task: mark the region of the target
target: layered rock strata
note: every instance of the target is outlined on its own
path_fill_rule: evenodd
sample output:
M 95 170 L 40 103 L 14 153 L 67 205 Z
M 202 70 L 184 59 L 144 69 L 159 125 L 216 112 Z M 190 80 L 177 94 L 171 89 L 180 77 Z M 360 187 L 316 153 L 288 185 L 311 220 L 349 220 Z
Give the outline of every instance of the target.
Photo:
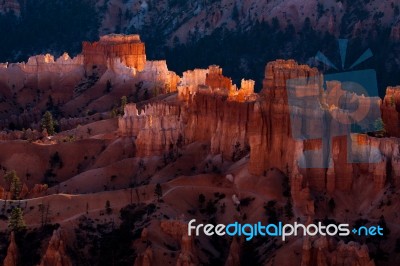
M 151 110 L 140 113 L 136 106 L 128 105 L 124 117 L 120 119 L 120 131 L 125 135 L 133 135 L 137 138 L 136 143 L 139 154 L 148 156 L 168 152 L 168 147 L 172 147 L 183 137 L 185 144 L 197 141 L 210 142 L 212 154 L 221 154 L 225 160 L 233 160 L 236 154 L 250 152 L 249 172 L 255 175 L 264 175 L 272 168 L 277 168 L 291 177 L 292 187 L 292 194 L 296 202 L 302 202 L 301 207 L 307 213 L 314 213 L 310 198 L 310 190 L 331 193 L 335 191 L 350 191 L 358 178 L 371 181 L 377 191 L 382 188 L 390 181 L 397 182 L 398 178 L 396 170 L 386 171 L 387 165 L 395 164 L 398 156 L 398 142 L 394 139 L 379 139 L 365 135 L 354 134 L 348 139 L 334 123 L 321 120 L 326 114 L 335 112 L 334 104 L 326 100 L 320 90 L 322 76 L 316 69 L 301 65 L 292 60 L 286 61 L 280 60 L 267 64 L 265 75 L 264 88 L 260 94 L 253 94 L 253 82 L 243 81 L 241 90 L 254 97 L 240 97 L 238 92 L 233 98 L 232 91 L 222 89 L 217 86 L 226 86 L 221 70 L 214 66 L 206 70 L 196 70 L 185 73 L 178 88 L 178 98 L 180 103 L 159 102 L 143 109 Z M 307 85 L 300 88 L 299 96 L 318 94 L 320 102 L 318 109 L 314 105 L 293 108 L 288 99 L 287 81 L 296 80 L 307 80 Z M 302 167 L 300 163 L 305 152 L 321 151 L 323 147 L 322 136 L 330 139 L 331 144 L 326 155 L 329 165 L 318 167 Z M 352 162 L 348 156 L 351 152 L 352 156 L 361 155 L 366 160 L 362 163 Z M 322 131 L 321 123 L 327 123 L 327 133 Z M 309 139 L 303 137 L 304 132 L 314 133 Z M 318 152 L 310 158 L 314 160 L 321 159 Z M 292 132 L 294 128 L 301 128 L 303 133 Z M 357 100 L 364 106 L 362 97 Z M 216 83 L 214 88 L 209 86 Z
M 112 60 L 116 58 L 120 59 L 123 64 L 129 67 L 132 67 L 141 72 L 145 67 L 146 62 L 145 45 L 140 39 L 139 35 L 123 35 L 114 34 L 102 36 L 98 42 L 83 42 L 83 49 L 82 53 L 84 57 L 84 62 L 86 70 L 89 71 L 94 68 L 98 67 L 103 68 L 109 68 L 113 69 L 114 65 Z

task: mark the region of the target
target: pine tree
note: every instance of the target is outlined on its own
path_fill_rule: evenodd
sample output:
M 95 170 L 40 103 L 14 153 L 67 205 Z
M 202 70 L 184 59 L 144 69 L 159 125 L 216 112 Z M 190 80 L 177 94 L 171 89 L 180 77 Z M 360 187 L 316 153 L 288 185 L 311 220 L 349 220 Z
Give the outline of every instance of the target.
M 109 200 L 107 200 L 105 205 L 105 209 L 107 214 L 111 214 L 112 212 L 112 210 L 111 205 Z
M 16 175 L 16 172 L 14 171 L 10 171 L 6 173 L 4 177 L 5 181 L 8 186 L 8 190 L 10 190 L 11 186 L 11 183 L 13 179 L 14 175 Z
M 205 196 L 203 195 L 205 194 L 201 194 L 198 196 L 198 200 L 201 208 L 203 206 L 206 200 Z
M 121 115 L 124 115 L 125 106 L 127 105 L 128 101 L 127 97 L 126 96 L 122 96 L 124 97 L 121 97 L 121 107 L 120 111 Z
M 160 201 L 160 200 L 163 195 L 162 188 L 160 184 L 158 182 L 155 187 L 155 189 L 154 193 L 157 197 L 157 200 Z
M 52 114 L 48 111 L 46 111 L 43 117 L 41 122 L 42 130 L 46 129 L 48 134 L 50 135 L 54 135 L 55 133 L 55 123 L 53 119 Z
M 10 188 L 11 195 L 13 200 L 15 200 L 19 199 L 19 196 L 21 191 L 22 185 L 20 181 L 20 179 L 14 171 L 14 173 L 12 177 Z
M 24 222 L 23 218 L 23 214 L 22 209 L 17 207 L 13 209 L 9 218 L 9 223 L 8 227 L 13 231 L 20 231 L 26 228 L 25 222 Z

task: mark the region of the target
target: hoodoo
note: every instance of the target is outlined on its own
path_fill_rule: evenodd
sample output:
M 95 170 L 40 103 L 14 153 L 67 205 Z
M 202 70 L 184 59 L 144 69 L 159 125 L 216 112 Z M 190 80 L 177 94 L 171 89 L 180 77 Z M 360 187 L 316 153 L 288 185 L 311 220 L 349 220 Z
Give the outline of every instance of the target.
M 140 35 L 126 35 L 112 34 L 100 37 L 100 40 L 92 43 L 88 42 L 83 42 L 83 50 L 85 69 L 90 72 L 93 69 L 98 67 L 102 69 L 109 68 L 113 69 L 113 65 L 116 59 L 119 59 L 125 66 L 132 67 L 140 71 L 144 70 L 146 62 L 145 45 L 140 39 Z

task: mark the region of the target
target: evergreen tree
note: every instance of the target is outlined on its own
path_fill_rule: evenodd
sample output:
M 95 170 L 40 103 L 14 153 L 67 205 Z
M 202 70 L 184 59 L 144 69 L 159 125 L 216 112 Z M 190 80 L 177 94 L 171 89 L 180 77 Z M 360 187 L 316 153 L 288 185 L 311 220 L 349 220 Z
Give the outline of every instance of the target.
M 198 196 L 198 200 L 201 208 L 203 206 L 206 200 L 205 196 L 203 195 L 205 194 L 201 194 Z
M 17 175 L 15 171 L 11 171 L 7 172 L 4 176 L 4 179 L 8 187 L 8 189 L 9 191 L 11 187 L 11 183 L 13 179 L 13 177 Z
M 21 208 L 14 208 L 11 213 L 10 217 L 9 218 L 9 228 L 13 231 L 20 231 L 26 228 L 25 221 L 24 223 L 23 217 L 23 213 Z
M 126 96 L 122 96 L 124 97 L 121 97 L 121 107 L 120 111 L 121 115 L 122 115 L 126 114 L 124 112 L 126 104 L 127 106 L 128 100 Z
M 160 201 L 160 200 L 163 195 L 162 188 L 160 184 L 158 182 L 155 187 L 155 189 L 154 193 L 157 197 L 157 200 Z
M 112 212 L 112 210 L 111 205 L 109 200 L 107 200 L 105 205 L 105 209 L 107 214 L 111 214 Z
M 52 114 L 48 111 L 46 111 L 43 117 L 41 122 L 42 130 L 46 129 L 48 134 L 50 135 L 54 135 L 55 133 L 55 123 L 53 119 Z
M 20 179 L 14 171 L 11 182 L 10 189 L 11 195 L 13 200 L 15 200 L 19 199 L 19 197 L 22 187 L 22 183 L 21 185 Z

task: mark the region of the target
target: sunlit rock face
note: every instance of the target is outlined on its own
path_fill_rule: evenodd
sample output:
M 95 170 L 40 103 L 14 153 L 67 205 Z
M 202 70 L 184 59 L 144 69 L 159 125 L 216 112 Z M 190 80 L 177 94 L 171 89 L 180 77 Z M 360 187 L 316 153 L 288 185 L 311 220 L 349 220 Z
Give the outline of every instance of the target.
M 183 125 L 181 122 L 181 110 L 180 106 L 167 104 L 162 102 L 149 104 L 139 110 L 135 104 L 127 105 L 125 109 L 125 115 L 119 119 L 119 129 L 121 134 L 134 137 L 136 140 L 135 144 L 137 149 L 137 154 L 144 157 L 148 156 L 161 155 L 173 151 L 179 143 L 181 141 L 183 141 Z
M 83 52 L 72 59 L 66 52 L 58 58 L 49 54 L 32 56 L 26 62 L 16 63 L 0 63 L 0 129 L 8 128 L 11 124 L 23 128 L 38 129 L 39 123 L 44 111 L 50 105 L 61 109 L 65 116 L 77 117 L 82 110 L 94 110 L 98 112 L 108 112 L 115 103 L 115 98 L 132 95 L 130 101 L 139 101 L 163 94 L 175 92 L 180 81 L 180 77 L 175 73 L 169 70 L 165 60 L 155 61 L 146 61 L 145 48 L 138 35 L 107 35 L 101 37 L 99 41 L 94 43 L 83 43 Z M 14 97 L 16 101 L 11 101 Z
M 231 79 L 222 75 L 222 70 L 223 69 L 218 66 L 214 65 L 209 67 L 209 71 L 206 77 L 206 79 L 205 84 L 211 88 L 212 89 L 226 89 L 230 90 L 233 84 Z
M 230 79 L 223 76 L 220 67 L 212 66 L 208 69 L 201 69 L 185 72 L 178 87 L 177 101 L 152 103 L 139 110 L 136 105 L 127 105 L 125 112 L 125 116 L 119 120 L 121 134 L 135 136 L 138 153 L 147 156 L 166 153 L 182 139 L 187 143 L 199 141 L 209 142 L 212 154 L 221 154 L 225 160 L 234 160 L 236 154 L 250 152 L 249 172 L 255 175 L 262 175 L 272 168 L 277 168 L 291 176 L 293 185 L 292 197 L 309 213 L 313 213 L 313 208 L 308 202 L 310 190 L 317 191 L 350 191 L 355 181 L 354 172 L 362 171 L 368 175 L 368 179 L 380 190 L 386 183 L 386 164 L 391 161 L 395 143 L 388 144 L 384 141 L 363 135 L 352 134 L 352 151 L 358 153 L 365 153 L 371 162 L 376 162 L 366 169 L 362 164 L 353 164 L 348 162 L 347 154 L 348 146 L 347 136 L 326 135 L 332 138 L 330 167 L 310 168 L 299 168 L 299 161 L 303 152 L 321 150 L 322 144 L 321 139 L 300 140 L 295 138 L 292 133 L 292 123 L 297 123 L 308 131 L 318 131 L 322 123 L 321 119 L 323 112 L 330 112 L 330 108 L 324 109 L 299 108 L 292 117 L 287 96 L 287 84 L 288 79 L 306 78 L 313 84 L 319 84 L 322 76 L 316 69 L 303 65 L 299 65 L 293 60 L 285 61 L 280 60 L 267 64 L 263 91 L 259 94 L 254 94 L 254 81 L 243 80 L 239 90 L 231 83 Z M 153 67 L 163 72 L 168 73 L 165 67 Z M 146 74 L 146 77 L 151 79 L 152 75 Z M 232 89 L 225 89 L 228 84 Z M 315 91 L 319 93 L 318 86 Z M 331 103 L 326 101 L 327 106 Z
M 95 68 L 109 68 L 113 69 L 114 65 L 114 58 L 119 58 L 124 65 L 134 68 L 140 71 L 144 70 L 146 62 L 145 45 L 140 39 L 139 35 L 123 35 L 114 34 L 102 36 L 98 42 L 83 42 L 83 49 L 82 53 L 84 57 L 84 62 L 86 70 L 89 72 Z
M 176 73 L 168 70 L 167 63 L 165 60 L 159 60 L 157 61 L 146 61 L 145 67 L 142 71 L 138 73 L 138 79 L 142 81 L 152 87 L 155 94 L 164 94 L 174 92 L 177 90 L 177 86 L 179 82 L 180 78 Z

